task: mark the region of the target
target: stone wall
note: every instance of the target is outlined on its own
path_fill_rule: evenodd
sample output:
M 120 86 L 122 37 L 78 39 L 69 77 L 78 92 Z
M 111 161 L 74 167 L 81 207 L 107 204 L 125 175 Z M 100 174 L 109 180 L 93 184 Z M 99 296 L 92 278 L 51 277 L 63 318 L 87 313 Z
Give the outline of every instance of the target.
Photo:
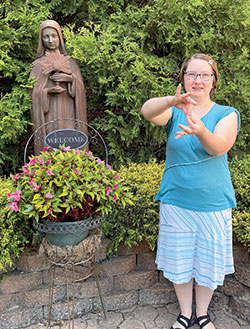
M 106 310 L 126 309 L 138 303 L 155 305 L 175 303 L 176 299 L 172 284 L 162 276 L 161 272 L 157 271 L 154 257 L 145 242 L 129 250 L 121 245 L 116 255 L 106 259 L 107 241 L 103 241 L 97 255 L 100 283 Z M 49 286 L 49 278 L 48 273 L 49 263 L 42 250 L 38 252 L 26 251 L 20 258 L 17 269 L 0 283 L 0 329 L 20 329 L 48 318 Z M 250 322 L 250 265 L 248 254 L 242 251 L 240 245 L 235 247 L 236 275 L 228 276 L 223 287 L 218 288 L 214 295 L 211 308 L 219 309 L 224 307 L 229 308 L 241 318 Z M 94 277 L 76 284 L 75 301 L 75 317 L 80 317 L 89 312 L 102 311 L 100 300 Z M 52 319 L 58 321 L 67 318 L 66 285 L 56 281 L 54 302 L 52 309 Z M 72 286 L 69 291 L 71 295 Z

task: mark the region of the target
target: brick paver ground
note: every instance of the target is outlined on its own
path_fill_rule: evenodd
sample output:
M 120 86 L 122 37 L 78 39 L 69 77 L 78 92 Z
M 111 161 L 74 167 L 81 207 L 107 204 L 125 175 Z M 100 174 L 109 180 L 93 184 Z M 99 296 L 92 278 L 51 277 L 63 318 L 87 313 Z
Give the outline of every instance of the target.
M 74 320 L 74 329 L 169 329 L 174 322 L 179 312 L 177 304 L 171 304 L 167 305 L 159 305 L 155 306 L 149 305 L 137 305 L 125 310 L 117 311 L 107 311 L 107 319 L 105 320 L 102 313 L 90 313 L 85 315 L 81 318 Z M 237 318 L 237 316 L 226 310 L 221 310 L 219 311 L 214 311 L 210 312 L 210 315 L 216 328 L 217 329 L 250 329 L 250 324 Z M 58 323 L 50 323 L 52 324 L 51 328 L 58 329 L 69 329 L 69 325 L 66 320 L 62 325 Z M 46 322 L 27 327 L 26 329 L 43 329 L 48 328 Z M 192 329 L 199 329 L 196 324 Z M 70 328 L 72 329 L 72 322 L 70 322 Z

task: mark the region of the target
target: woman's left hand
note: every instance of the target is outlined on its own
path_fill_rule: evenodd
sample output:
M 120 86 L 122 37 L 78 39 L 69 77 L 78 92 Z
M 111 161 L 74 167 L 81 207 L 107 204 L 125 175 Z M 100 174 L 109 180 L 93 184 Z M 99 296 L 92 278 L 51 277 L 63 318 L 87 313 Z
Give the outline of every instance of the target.
M 202 133 L 203 130 L 204 132 L 205 127 L 202 121 L 196 117 L 191 114 L 192 113 L 187 113 L 186 118 L 188 125 L 189 126 L 186 126 L 182 124 L 178 124 L 178 128 L 179 126 L 182 130 L 183 131 L 178 131 L 177 130 L 175 139 L 177 139 L 185 135 L 197 135 Z

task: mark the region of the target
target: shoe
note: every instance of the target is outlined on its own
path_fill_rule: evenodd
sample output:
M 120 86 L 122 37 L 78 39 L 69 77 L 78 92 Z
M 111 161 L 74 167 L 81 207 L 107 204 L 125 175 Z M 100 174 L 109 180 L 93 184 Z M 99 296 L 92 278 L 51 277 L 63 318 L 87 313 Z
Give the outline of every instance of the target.
M 194 323 L 192 321 L 192 314 L 190 319 L 189 319 L 180 313 L 177 318 L 177 323 L 178 321 L 180 325 L 181 324 L 185 329 L 187 328 L 190 328 Z M 172 325 L 170 329 L 181 329 L 177 327 L 178 328 L 174 328 Z
M 195 316 L 195 323 L 197 323 L 201 329 L 205 327 L 208 323 L 212 322 L 209 315 L 207 314 L 208 315 L 201 316 L 199 317 Z M 206 320 L 204 322 L 200 323 L 202 320 Z

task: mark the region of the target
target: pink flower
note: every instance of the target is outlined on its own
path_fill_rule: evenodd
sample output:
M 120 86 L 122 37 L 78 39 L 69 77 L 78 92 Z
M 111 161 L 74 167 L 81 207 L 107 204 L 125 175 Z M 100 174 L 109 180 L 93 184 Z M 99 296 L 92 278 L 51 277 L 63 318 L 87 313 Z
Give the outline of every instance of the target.
M 51 214 L 53 209 L 51 207 L 50 209 L 49 207 L 48 214 Z
M 42 149 L 42 153 L 43 152 L 47 151 L 52 148 L 50 147 L 45 147 Z
M 96 161 L 96 163 L 104 163 L 104 161 L 103 161 L 99 158 L 97 158 Z
M 34 165 L 36 163 L 36 159 L 34 158 L 32 159 L 31 159 L 29 164 L 32 165 Z
M 31 164 L 27 163 L 23 166 L 26 168 L 30 166 L 30 165 Z
M 52 162 L 49 160 L 47 160 L 46 164 L 50 164 Z
M 120 177 L 121 176 L 117 175 L 112 179 L 119 179 Z
M 10 207 L 12 211 L 18 212 L 19 208 L 18 210 L 18 206 L 17 202 L 13 202 L 8 206 Z
M 42 165 L 43 163 L 44 165 L 44 160 L 41 158 L 39 158 L 38 161 L 38 163 Z
M 50 176 L 53 176 L 55 174 L 51 171 L 53 170 L 47 170 L 47 174 Z
M 114 202 L 117 198 L 115 195 L 113 198 Z
M 13 178 L 17 180 L 19 179 L 21 174 L 20 173 L 18 174 L 13 175 Z
M 71 147 L 69 145 L 68 147 L 64 147 L 63 150 L 66 151 L 71 151 Z
M 93 155 L 91 151 L 89 151 L 84 153 L 86 154 L 84 155 L 88 155 L 90 159 L 92 156 L 93 158 Z
M 106 190 L 106 194 L 108 195 L 113 192 L 112 188 L 111 187 L 107 187 Z
M 40 189 L 40 186 L 36 185 L 32 188 L 32 190 L 37 191 Z
M 29 170 L 25 168 L 23 168 L 23 173 L 25 174 L 29 174 Z
M 35 169 L 32 173 L 33 176 L 36 172 L 36 171 Z
M 80 154 L 81 152 L 82 151 L 76 150 L 75 149 L 75 154 Z
M 118 187 L 118 185 L 117 184 L 113 184 L 115 185 L 113 186 L 116 191 Z
M 109 168 L 110 171 L 113 171 L 112 167 L 110 166 L 112 165 L 106 164 L 106 167 Z
M 22 192 L 21 190 L 17 190 L 13 193 L 8 193 L 8 198 L 12 198 L 13 201 L 18 201 L 20 200 L 20 196 Z
M 75 174 L 79 174 L 79 170 L 75 170 L 74 172 Z
M 36 183 L 34 179 L 32 179 L 27 183 L 31 186 L 34 186 Z
M 53 198 L 53 195 L 51 193 L 47 193 L 45 196 L 45 198 Z

